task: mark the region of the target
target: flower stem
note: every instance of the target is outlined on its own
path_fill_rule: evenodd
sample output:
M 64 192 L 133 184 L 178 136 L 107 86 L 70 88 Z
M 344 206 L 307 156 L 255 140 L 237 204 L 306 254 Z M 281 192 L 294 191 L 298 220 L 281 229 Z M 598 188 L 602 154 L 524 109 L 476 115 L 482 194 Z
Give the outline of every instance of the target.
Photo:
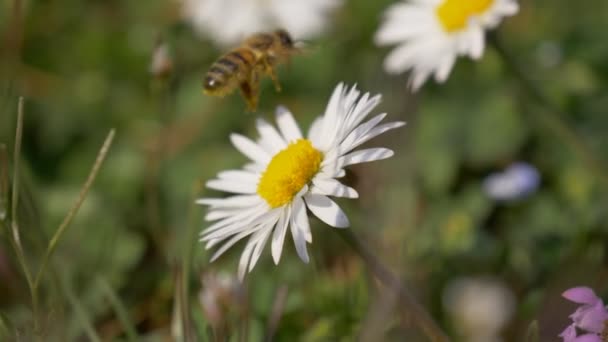
M 569 145 L 596 178 L 608 186 L 608 174 L 605 167 L 600 160 L 595 157 L 594 153 L 577 134 L 562 118 L 568 116 L 558 106 L 554 104 L 542 90 L 532 81 L 513 55 L 507 49 L 496 31 L 489 33 L 488 40 L 502 59 L 504 64 L 512 74 L 516 78 L 532 99 L 545 108 L 546 110 L 537 111 L 540 120 L 545 125 Z
M 448 342 L 449 338 L 432 318 L 430 315 L 412 296 L 401 281 L 366 247 L 362 241 L 355 236 L 351 229 L 336 229 L 337 234 L 348 243 L 364 262 L 374 276 L 387 287 L 396 293 L 406 313 L 424 332 L 433 342 Z

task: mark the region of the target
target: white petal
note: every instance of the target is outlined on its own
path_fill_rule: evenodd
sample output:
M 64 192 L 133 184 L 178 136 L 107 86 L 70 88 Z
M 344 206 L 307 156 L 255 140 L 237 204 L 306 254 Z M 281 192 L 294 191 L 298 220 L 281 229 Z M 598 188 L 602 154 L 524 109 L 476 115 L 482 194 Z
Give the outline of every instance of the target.
M 279 219 L 276 227 L 273 234 L 271 247 L 272 251 L 272 255 L 275 265 L 279 263 L 282 251 L 285 236 L 289 222 L 290 214 L 290 206 L 287 206 L 283 211 Z
M 249 262 L 255 245 L 250 242 L 248 242 L 240 257 L 238 268 L 238 277 L 241 282 L 243 280 L 248 267 Z
M 210 180 L 206 182 L 206 187 L 213 189 L 232 193 L 247 194 L 252 194 L 256 193 L 257 189 L 257 185 L 254 183 L 244 183 L 232 181 L 223 180 L 219 179 L 213 179 L 215 180 Z
M 315 119 L 312 123 L 309 130 L 308 134 L 308 138 L 312 143 L 314 147 L 319 148 L 321 144 L 321 138 L 323 126 L 323 117 L 321 116 Z
M 272 156 L 269 154 L 257 144 L 248 138 L 239 134 L 234 134 L 234 133 L 230 135 L 230 139 L 233 145 L 243 154 L 253 161 L 262 164 L 267 164 L 270 160 Z
M 250 234 L 256 229 L 252 228 L 249 229 L 238 234 L 234 236 L 228 241 L 219 249 L 214 253 L 210 260 L 210 262 L 214 262 L 216 260 L 231 247 L 243 238 Z M 207 249 L 212 247 L 212 246 L 216 244 L 217 243 L 211 243 L 213 244 L 208 244 L 206 247 Z M 215 241 L 222 241 L 220 240 L 212 240 Z
M 322 169 L 326 166 L 335 164 L 335 161 L 342 155 L 340 150 L 337 148 L 333 148 L 326 152 L 325 151 L 321 165 Z
M 341 142 L 340 147 L 340 152 L 344 153 L 351 149 L 351 145 L 361 137 L 371 130 L 373 128 L 382 120 L 387 116 L 386 112 L 381 114 L 377 115 L 371 119 L 364 123 L 360 125 L 350 132 L 348 136 Z
M 259 212 L 239 220 L 234 220 L 228 224 L 213 229 L 209 228 L 203 232 L 201 240 L 223 239 L 231 235 L 236 234 L 243 230 L 249 229 L 249 227 L 254 227 L 260 225 L 271 224 L 275 223 L 278 218 L 277 211 L 273 210 L 260 214 Z
M 260 199 L 259 195 L 238 195 L 225 198 L 201 198 L 196 201 L 197 204 L 206 205 L 213 207 L 230 208 L 239 208 L 248 207 L 259 203 Z
M 292 208 L 292 212 L 293 210 L 292 216 L 295 221 L 297 225 L 299 230 L 301 230 L 302 234 L 307 242 L 312 243 L 312 236 L 311 232 L 308 218 L 305 205 L 303 200 L 299 197 L 295 197 L 293 203 Z
M 344 171 L 343 169 L 345 160 L 343 156 L 332 161 L 322 165 L 321 170 L 317 175 L 324 178 L 339 178 Z
M 508 0 L 510 1 L 502 1 L 502 3 L 496 9 L 497 13 L 498 13 L 504 16 L 511 16 L 517 13 L 519 9 L 519 5 L 516 1 L 512 1 Z
M 377 136 L 389 130 L 404 126 L 406 124 L 403 122 L 392 122 L 388 123 L 375 127 L 371 131 L 364 135 L 359 137 L 356 141 L 348 146 L 344 146 L 341 152 L 346 153 Z
M 306 194 L 304 198 L 307 206 L 315 216 L 330 226 L 338 228 L 347 228 L 350 224 L 348 219 L 344 212 L 340 209 L 338 205 L 326 196 L 315 194 Z
M 391 45 L 411 39 L 424 34 L 429 31 L 429 27 L 432 23 L 428 9 L 423 8 L 416 6 L 405 5 L 400 8 L 388 9 L 385 21 L 375 35 L 374 40 L 377 45 Z
M 317 176 L 313 181 L 314 187 L 311 192 L 325 195 L 337 197 L 352 198 L 358 198 L 358 194 L 356 190 L 341 183 L 334 179 L 319 179 Z
M 410 76 L 409 85 L 412 90 L 412 91 L 416 91 L 420 89 L 420 88 L 426 81 L 430 75 L 432 71 L 427 69 L 423 69 L 425 70 L 414 70 Z
M 243 210 L 240 208 L 231 208 L 233 209 L 223 210 L 212 210 L 208 212 L 205 216 L 205 221 L 214 221 L 240 213 Z
M 236 224 L 246 224 L 251 221 L 255 219 L 264 215 L 268 212 L 267 204 L 260 204 L 250 208 L 246 208 L 242 209 L 239 213 L 216 222 L 201 232 L 201 236 L 205 236 L 210 233 L 219 229 Z
M 303 262 L 308 263 L 309 261 L 309 257 L 307 252 L 306 243 L 306 239 L 304 235 L 302 230 L 298 227 L 296 219 L 292 214 L 291 219 L 290 229 L 291 227 L 291 233 L 297 253 L 300 258 Z M 303 207 L 303 202 L 302 205 Z
M 256 126 L 261 138 L 260 143 L 264 146 L 265 150 L 269 152 L 273 155 L 283 149 L 287 147 L 287 144 L 283 138 L 275 128 L 263 119 L 259 118 L 256 121 Z
M 240 170 L 228 170 L 224 171 L 218 173 L 217 177 L 220 179 L 237 182 L 242 183 L 248 183 L 257 184 L 260 176 L 256 173 Z
M 411 68 L 415 65 L 415 60 L 416 56 L 422 52 L 421 44 L 411 42 L 406 44 L 401 44 L 391 51 L 385 59 L 383 63 L 384 68 L 387 73 L 392 74 L 399 74 Z
M 261 229 L 257 234 L 261 235 L 255 238 L 256 240 L 256 245 L 253 251 L 249 266 L 249 271 L 251 271 L 257 263 L 262 253 L 269 236 L 272 231 L 272 226 L 266 226 Z M 254 239 L 254 237 L 251 238 Z
M 456 56 L 452 55 L 447 55 L 444 59 L 435 73 L 435 80 L 440 83 L 442 83 L 446 81 L 451 71 L 456 60 Z
M 480 28 L 475 28 L 471 33 L 471 41 L 470 54 L 471 58 L 476 60 L 480 58 L 483 54 L 485 42 L 484 34 L 484 30 Z
M 285 140 L 289 143 L 302 138 L 302 134 L 293 116 L 289 110 L 283 106 L 279 106 L 276 111 L 276 121 L 278 125 L 279 129 Z
M 344 166 L 350 165 L 373 161 L 380 160 L 392 157 L 395 153 L 391 150 L 386 148 L 370 148 L 356 151 L 351 153 L 344 156 Z
M 251 172 L 260 174 L 261 173 L 265 170 L 266 166 L 258 163 L 253 162 L 255 163 L 249 163 L 245 165 L 244 165 L 243 169 L 248 171 Z
M 376 95 L 368 99 L 368 95 L 367 93 L 357 102 L 356 107 L 352 109 L 352 114 L 345 123 L 346 129 L 344 135 L 340 136 L 341 140 L 348 134 L 367 117 L 372 110 L 380 103 L 382 99 L 382 95 Z
M 319 148 L 323 150 L 328 149 L 333 142 L 335 137 L 335 132 L 339 126 L 339 118 L 343 111 L 344 91 L 344 87 L 343 83 L 339 83 L 334 90 L 326 108 L 323 118 L 323 122 L 319 144 Z

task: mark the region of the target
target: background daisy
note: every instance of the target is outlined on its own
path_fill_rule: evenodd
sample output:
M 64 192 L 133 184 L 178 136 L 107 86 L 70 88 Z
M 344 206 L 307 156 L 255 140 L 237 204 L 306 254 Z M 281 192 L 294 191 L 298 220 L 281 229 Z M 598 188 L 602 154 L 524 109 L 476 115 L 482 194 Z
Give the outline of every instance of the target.
M 412 71 L 410 82 L 412 88 L 416 90 L 433 74 L 436 81 L 441 83 L 446 80 L 458 56 L 468 56 L 476 60 L 482 56 L 485 44 L 484 39 L 485 30 L 496 27 L 504 17 L 514 15 L 519 10 L 516 0 L 416 0 L 414 1 L 400 2 L 391 6 L 386 10 L 384 21 L 374 37 L 377 45 L 398 45 L 384 61 L 384 68 L 388 73 L 398 74 L 408 70 Z
M 296 39 L 306 39 L 321 33 L 326 27 L 329 13 L 341 4 L 342 0 L 183 0 L 182 13 L 194 26 L 201 35 L 208 36 L 221 45 L 229 45 L 238 43 L 244 38 L 256 32 L 267 31 L 279 28 L 286 29 Z
M 343 228 L 350 226 L 346 214 L 327 196 L 353 198 L 359 197 L 356 190 L 341 183 L 337 179 L 344 176 L 346 166 L 389 158 L 394 152 L 385 148 L 372 148 L 353 151 L 358 146 L 387 131 L 405 125 L 401 122 L 380 124 L 387 114 L 380 114 L 367 121 L 363 122 L 380 101 L 381 95 L 372 96 L 368 93 L 361 96 L 355 86 L 348 90 L 340 83 L 335 89 L 323 116 L 315 119 L 305 139 L 290 112 L 280 106 L 277 110 L 276 119 L 278 130 L 262 119 L 258 119 L 256 127 L 261 137 L 255 142 L 239 134 L 231 134 L 231 141 L 237 149 L 252 161 L 241 170 L 220 171 L 217 178 L 208 182 L 206 187 L 237 194 L 223 199 L 202 199 L 197 202 L 211 207 L 205 219 L 216 222 L 202 232 L 201 241 L 207 241 L 207 248 L 223 243 L 211 260 L 216 259 L 239 240 L 249 238 L 239 262 L 239 278 L 243 278 L 247 268 L 250 272 L 258 260 L 268 239 L 272 239 L 272 254 L 275 264 L 279 262 L 286 233 L 290 230 L 299 257 L 305 262 L 309 261 L 305 243 L 313 242 L 306 210 L 310 210 L 319 219 L 332 227 Z

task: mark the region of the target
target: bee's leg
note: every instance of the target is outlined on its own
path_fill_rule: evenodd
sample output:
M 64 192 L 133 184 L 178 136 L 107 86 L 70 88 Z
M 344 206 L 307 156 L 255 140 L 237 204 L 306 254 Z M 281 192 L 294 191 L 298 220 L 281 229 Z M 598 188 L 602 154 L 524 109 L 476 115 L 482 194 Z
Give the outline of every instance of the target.
M 248 79 L 243 81 L 240 85 L 240 89 L 245 100 L 247 104 L 247 110 L 251 112 L 256 112 L 257 108 L 259 93 L 259 80 L 257 75 L 258 74 L 254 72 Z
M 279 92 L 283 89 L 282 88 L 279 82 L 278 78 L 272 65 L 268 59 L 265 59 L 263 63 L 264 63 L 264 72 L 269 75 L 273 82 L 276 91 Z

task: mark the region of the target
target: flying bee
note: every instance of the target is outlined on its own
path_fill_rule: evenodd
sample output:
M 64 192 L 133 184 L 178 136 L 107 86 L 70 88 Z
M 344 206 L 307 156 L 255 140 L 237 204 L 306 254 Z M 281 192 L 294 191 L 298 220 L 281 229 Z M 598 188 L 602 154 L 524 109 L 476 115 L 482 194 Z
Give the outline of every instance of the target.
M 300 51 L 295 45 L 290 35 L 286 30 L 277 30 L 271 33 L 258 33 L 246 39 L 240 46 L 233 49 L 218 59 L 211 67 L 205 76 L 203 83 L 203 92 L 208 95 L 221 97 L 231 93 L 238 86 L 246 102 L 249 111 L 255 112 L 258 102 L 260 78 L 266 74 L 272 79 L 276 91 L 280 91 L 281 87 L 274 68 L 281 63 L 289 61 L 290 57 Z

